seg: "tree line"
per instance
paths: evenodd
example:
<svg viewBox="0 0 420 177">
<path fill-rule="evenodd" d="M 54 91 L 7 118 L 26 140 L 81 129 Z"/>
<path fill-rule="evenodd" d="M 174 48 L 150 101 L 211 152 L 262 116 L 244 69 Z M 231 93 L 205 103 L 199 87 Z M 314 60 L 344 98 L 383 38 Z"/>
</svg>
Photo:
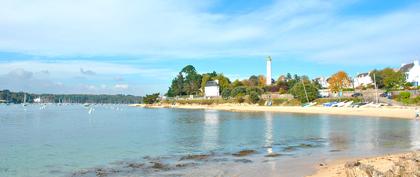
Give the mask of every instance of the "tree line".
<svg viewBox="0 0 420 177">
<path fill-rule="evenodd" d="M 120 95 L 122 94 L 114 95 L 106 95 L 104 94 L 100 95 L 78 94 L 36 94 L 21 92 L 12 92 L 8 90 L 2 90 L 0 93 L 0 99 L 8 103 L 14 103 L 19 104 L 24 102 L 25 94 L 26 96 L 26 103 L 33 103 L 35 98 L 41 98 L 42 102 L 53 103 L 101 103 L 106 104 L 110 103 L 115 104 L 133 104 L 142 102 L 142 97 L 138 96 L 128 95 Z"/>
<path fill-rule="evenodd" d="M 246 79 L 232 81 L 221 73 L 218 73 L 214 71 L 210 73 L 199 74 L 192 65 L 187 65 L 180 71 L 176 77 L 172 80 L 171 85 L 165 95 L 169 97 L 180 97 L 188 95 L 204 96 L 204 88 L 207 82 L 211 80 L 219 80 L 220 93 L 223 99 L 235 99 L 239 102 L 243 102 L 247 100 L 252 103 L 255 103 L 259 101 L 263 93 L 268 92 L 290 93 L 303 102 L 312 101 L 318 97 L 318 89 L 320 88 L 319 84 L 311 80 L 306 76 L 292 75 L 289 73 L 285 76 L 281 76 L 276 80 L 272 79 L 271 85 L 267 86 L 266 83 L 266 77 L 262 75 L 253 75 Z M 149 97 L 153 98 L 151 94 Z M 153 96 L 157 96 L 154 93 Z"/>
</svg>

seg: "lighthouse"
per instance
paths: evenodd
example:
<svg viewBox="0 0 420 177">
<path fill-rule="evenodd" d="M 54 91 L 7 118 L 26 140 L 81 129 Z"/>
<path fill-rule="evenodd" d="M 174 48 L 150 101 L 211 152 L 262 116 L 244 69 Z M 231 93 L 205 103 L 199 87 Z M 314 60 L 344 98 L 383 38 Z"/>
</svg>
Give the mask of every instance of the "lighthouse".
<svg viewBox="0 0 420 177">
<path fill-rule="evenodd" d="M 266 62 L 266 85 L 268 86 L 272 84 L 272 78 L 271 73 L 272 75 L 271 68 L 271 64 L 272 60 L 270 56 L 268 56 Z"/>
</svg>

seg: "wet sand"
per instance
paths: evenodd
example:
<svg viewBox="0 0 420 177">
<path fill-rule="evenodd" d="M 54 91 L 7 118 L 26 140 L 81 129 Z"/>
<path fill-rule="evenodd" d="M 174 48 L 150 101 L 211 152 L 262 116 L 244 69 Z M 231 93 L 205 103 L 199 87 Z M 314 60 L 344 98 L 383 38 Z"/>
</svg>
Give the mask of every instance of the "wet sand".
<svg viewBox="0 0 420 177">
<path fill-rule="evenodd" d="M 375 117 L 392 118 L 409 119 L 413 119 L 415 115 L 415 108 L 411 107 L 387 107 L 389 106 L 374 108 L 359 108 L 337 107 L 325 107 L 317 106 L 311 107 L 289 106 L 265 106 L 232 104 L 212 105 L 144 105 L 139 104 L 130 106 L 135 106 L 153 108 L 166 108 L 189 109 L 207 109 L 228 111 L 245 112 L 263 112 L 267 111 L 272 112 L 295 113 L 314 114 L 328 114 L 335 115 L 356 116 Z"/>
</svg>

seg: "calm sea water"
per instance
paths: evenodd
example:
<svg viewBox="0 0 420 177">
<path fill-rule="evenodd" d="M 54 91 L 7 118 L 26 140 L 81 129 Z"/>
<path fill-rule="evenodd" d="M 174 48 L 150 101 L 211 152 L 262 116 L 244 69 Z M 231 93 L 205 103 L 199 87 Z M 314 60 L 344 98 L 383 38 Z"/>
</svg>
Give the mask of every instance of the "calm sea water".
<svg viewBox="0 0 420 177">
<path fill-rule="evenodd" d="M 122 105 L 112 105 L 94 106 L 89 115 L 89 109 L 79 105 L 69 105 L 65 106 L 49 105 L 44 109 L 40 109 L 40 105 L 32 105 L 25 107 L 18 105 L 5 106 L 0 104 L 0 176 L 15 176 L 19 177 L 30 176 L 60 176 L 85 175 L 77 171 L 99 167 L 120 166 L 126 162 L 138 162 L 147 163 L 148 159 L 162 159 L 169 164 L 178 162 L 180 157 L 190 154 L 211 154 L 227 163 L 231 160 L 235 162 L 231 154 L 246 149 L 256 150 L 258 154 L 246 158 L 252 161 L 272 152 L 287 155 L 275 158 L 280 159 L 287 157 L 305 157 L 308 153 L 326 156 L 337 154 L 346 155 L 373 155 L 391 152 L 418 149 L 420 145 L 420 125 L 418 121 L 375 118 L 345 117 L 341 116 L 268 113 L 241 113 L 206 110 L 155 109 L 132 108 Z M 140 176 L 145 174 L 145 170 L 131 171 Z M 160 173 L 156 170 L 148 173 Z M 213 163 L 209 161 L 201 163 Z"/>
</svg>

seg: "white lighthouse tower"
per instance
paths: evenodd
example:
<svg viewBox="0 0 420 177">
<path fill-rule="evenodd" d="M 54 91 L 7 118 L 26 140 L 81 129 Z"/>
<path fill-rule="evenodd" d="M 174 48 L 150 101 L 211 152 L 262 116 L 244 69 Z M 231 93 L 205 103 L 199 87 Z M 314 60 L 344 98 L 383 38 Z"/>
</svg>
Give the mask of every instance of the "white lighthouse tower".
<svg viewBox="0 0 420 177">
<path fill-rule="evenodd" d="M 267 57 L 266 66 L 266 85 L 268 86 L 272 84 L 272 78 L 271 74 L 272 74 L 271 68 L 271 64 L 272 60 L 270 56 Z"/>
</svg>

